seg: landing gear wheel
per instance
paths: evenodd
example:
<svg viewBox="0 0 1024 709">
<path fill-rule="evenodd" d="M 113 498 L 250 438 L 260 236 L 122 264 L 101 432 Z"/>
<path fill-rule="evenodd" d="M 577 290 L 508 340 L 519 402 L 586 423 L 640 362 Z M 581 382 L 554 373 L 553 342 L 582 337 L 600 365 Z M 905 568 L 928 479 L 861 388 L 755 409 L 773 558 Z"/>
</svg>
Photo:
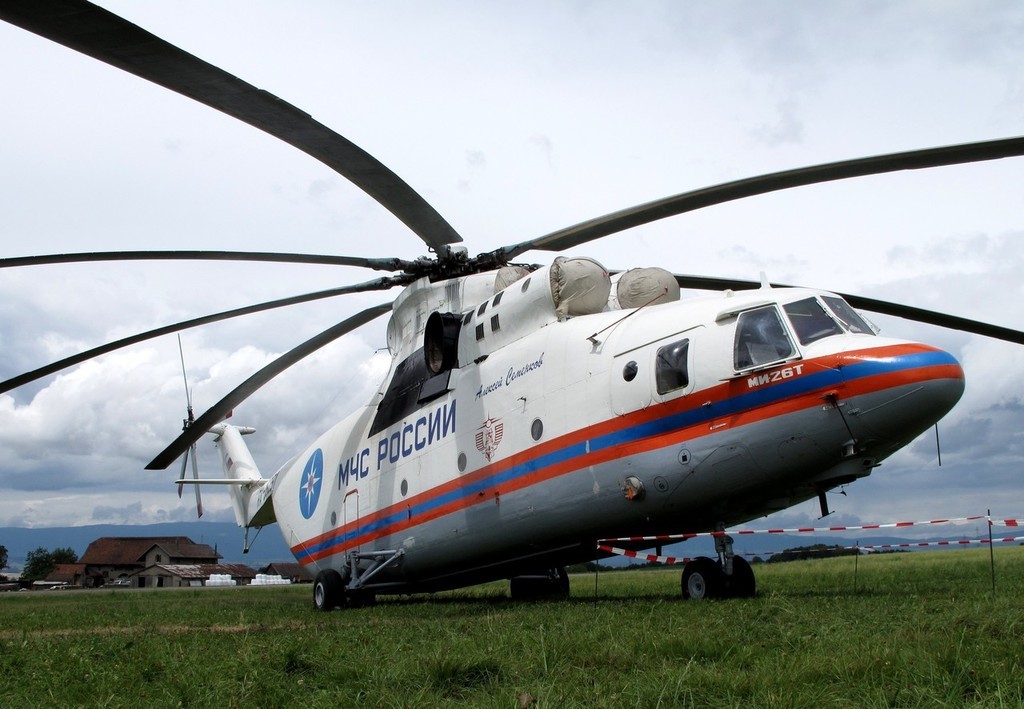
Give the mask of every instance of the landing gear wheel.
<svg viewBox="0 0 1024 709">
<path fill-rule="evenodd" d="M 313 605 L 316 610 L 324 612 L 330 611 L 342 605 L 345 600 L 345 592 L 344 583 L 340 574 L 331 568 L 318 572 L 314 582 L 313 593 Z"/>
<path fill-rule="evenodd" d="M 724 595 L 725 585 L 725 576 L 717 562 L 707 557 L 700 557 L 690 561 L 685 565 L 681 580 L 682 595 L 684 599 L 700 600 L 705 599 L 720 598 Z"/>
<path fill-rule="evenodd" d="M 558 567 L 541 574 L 516 576 L 510 579 L 510 597 L 516 601 L 559 600 L 568 599 L 570 594 L 568 575 L 564 567 Z"/>
<path fill-rule="evenodd" d="M 358 590 L 352 591 L 344 590 L 344 597 L 345 607 L 350 608 L 357 608 L 371 606 L 376 603 L 376 597 L 374 593 L 364 590 Z"/>
<path fill-rule="evenodd" d="M 733 572 L 731 576 L 724 576 L 727 596 L 733 598 L 753 598 L 756 593 L 756 580 L 750 565 L 744 558 L 735 555 L 732 560 Z"/>
</svg>

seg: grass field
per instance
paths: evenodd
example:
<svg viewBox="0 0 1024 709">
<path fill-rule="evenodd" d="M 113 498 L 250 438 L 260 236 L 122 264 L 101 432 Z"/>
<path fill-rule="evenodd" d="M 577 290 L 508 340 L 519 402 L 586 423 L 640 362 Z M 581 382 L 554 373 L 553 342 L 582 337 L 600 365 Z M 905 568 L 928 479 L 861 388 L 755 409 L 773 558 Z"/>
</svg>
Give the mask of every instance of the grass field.
<svg viewBox="0 0 1024 709">
<path fill-rule="evenodd" d="M 311 587 L 13 593 L 0 595 L 0 706 L 413 706 L 560 707 L 755 706 L 1024 706 L 1024 547 L 996 549 L 997 590 L 993 596 L 987 549 L 870 556 L 851 558 L 756 566 L 759 591 L 757 599 L 689 603 L 679 599 L 679 568 L 599 574 L 581 575 L 573 576 L 571 601 L 529 604 L 508 601 L 505 583 L 422 598 L 384 598 L 374 607 L 319 614 L 310 609 Z"/>
</svg>

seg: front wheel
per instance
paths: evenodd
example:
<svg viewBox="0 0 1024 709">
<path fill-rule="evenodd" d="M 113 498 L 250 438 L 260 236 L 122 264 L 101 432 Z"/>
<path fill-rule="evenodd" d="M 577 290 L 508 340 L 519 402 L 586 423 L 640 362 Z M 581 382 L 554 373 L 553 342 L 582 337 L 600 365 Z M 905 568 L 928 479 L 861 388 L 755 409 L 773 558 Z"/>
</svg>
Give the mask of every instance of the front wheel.
<svg viewBox="0 0 1024 709">
<path fill-rule="evenodd" d="M 684 599 L 699 600 L 714 598 L 720 598 L 724 589 L 724 575 L 719 565 L 712 559 L 705 557 L 700 557 L 689 562 L 684 567 L 681 582 L 682 595 Z"/>
<path fill-rule="evenodd" d="M 327 569 L 319 572 L 315 578 L 313 590 L 313 606 L 318 611 L 325 612 L 333 610 L 343 604 L 345 599 L 345 589 L 341 575 L 333 569 Z"/>
<path fill-rule="evenodd" d="M 731 576 L 724 576 L 728 595 L 733 598 L 753 598 L 756 594 L 756 582 L 754 574 L 749 563 L 743 558 L 735 555 L 732 560 L 733 568 L 733 572 Z"/>
</svg>

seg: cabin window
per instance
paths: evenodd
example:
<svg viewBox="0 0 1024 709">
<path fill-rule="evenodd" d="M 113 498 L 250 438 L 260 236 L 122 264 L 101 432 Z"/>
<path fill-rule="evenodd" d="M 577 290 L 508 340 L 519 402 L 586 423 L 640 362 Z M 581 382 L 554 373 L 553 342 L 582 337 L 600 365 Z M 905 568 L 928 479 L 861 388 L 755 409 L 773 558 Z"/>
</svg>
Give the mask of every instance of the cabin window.
<svg viewBox="0 0 1024 709">
<path fill-rule="evenodd" d="M 497 307 L 501 301 L 503 293 L 503 291 L 499 291 L 494 297 L 492 301 L 492 307 Z"/>
<path fill-rule="evenodd" d="M 543 434 L 543 423 L 541 419 L 537 418 L 532 421 L 531 427 L 531 436 L 534 441 L 539 441 Z"/>
<path fill-rule="evenodd" d="M 737 370 L 741 370 L 766 365 L 793 357 L 795 353 L 795 349 L 776 307 L 768 306 L 743 312 L 739 314 L 734 344 L 734 365 Z"/>
<path fill-rule="evenodd" d="M 634 361 L 630 361 L 624 366 L 622 376 L 625 381 L 629 382 L 634 380 L 638 372 L 638 364 Z"/>
<path fill-rule="evenodd" d="M 687 358 L 689 340 L 685 339 L 662 347 L 657 351 L 655 373 L 657 390 L 660 395 L 688 386 L 688 378 Z"/>
<path fill-rule="evenodd" d="M 824 301 L 836 316 L 852 333 L 859 334 L 867 334 L 872 335 L 876 334 L 874 330 L 844 299 L 834 296 L 823 296 Z"/>
<path fill-rule="evenodd" d="M 812 297 L 784 305 L 785 311 L 801 344 L 805 345 L 830 336 L 843 334 L 843 330 L 839 325 L 825 310 L 819 301 Z"/>
</svg>

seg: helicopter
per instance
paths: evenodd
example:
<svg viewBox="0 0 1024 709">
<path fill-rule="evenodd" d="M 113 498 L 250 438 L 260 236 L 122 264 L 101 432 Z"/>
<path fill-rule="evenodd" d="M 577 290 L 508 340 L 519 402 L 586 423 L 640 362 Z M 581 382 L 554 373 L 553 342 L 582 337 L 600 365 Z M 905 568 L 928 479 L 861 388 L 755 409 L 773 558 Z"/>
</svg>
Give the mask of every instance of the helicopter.
<svg viewBox="0 0 1024 709">
<path fill-rule="evenodd" d="M 455 231 L 407 185 L 373 158 L 297 109 L 196 59 L 86 2 L 60 2 L 40 8 L 31 3 L 3 3 L 3 18 L 243 119 L 317 157 L 363 188 L 423 240 L 435 258 L 403 260 L 289 254 L 149 251 L 52 255 L 4 260 L 7 267 L 124 259 L 236 259 L 338 264 L 390 271 L 393 275 L 323 293 L 266 303 L 181 323 L 103 346 L 3 382 L 6 390 L 122 346 L 187 327 L 320 297 L 402 287 L 397 300 L 354 314 L 259 372 L 190 425 L 149 467 L 166 468 L 208 432 L 214 435 L 225 469 L 224 479 L 180 479 L 180 483 L 227 486 L 240 527 L 259 529 L 276 522 L 299 561 L 315 571 L 314 604 L 322 610 L 369 601 L 375 594 L 430 591 L 510 577 L 513 597 L 565 593 L 565 565 L 593 558 L 596 538 L 724 528 L 823 494 L 862 477 L 949 411 L 963 391 L 963 374 L 952 355 L 924 345 L 881 337 L 855 309 L 887 313 L 1021 342 L 1016 331 L 861 297 L 771 284 L 670 274 L 655 268 L 613 274 L 596 261 L 558 258 L 547 267 L 515 262 L 528 251 L 560 251 L 656 219 L 765 192 L 848 177 L 1014 156 L 1024 151 L 1021 138 L 865 158 L 750 178 L 660 200 L 471 257 Z M 227 423 L 223 417 L 274 376 L 320 347 L 387 313 L 391 369 L 374 398 L 267 478 L 259 471 L 242 438 L 253 430 Z M 684 597 L 753 596 L 754 576 L 723 537 L 718 560 L 697 559 L 682 571 Z M 679 287 L 721 289 L 723 294 L 681 301 Z"/>
</svg>

